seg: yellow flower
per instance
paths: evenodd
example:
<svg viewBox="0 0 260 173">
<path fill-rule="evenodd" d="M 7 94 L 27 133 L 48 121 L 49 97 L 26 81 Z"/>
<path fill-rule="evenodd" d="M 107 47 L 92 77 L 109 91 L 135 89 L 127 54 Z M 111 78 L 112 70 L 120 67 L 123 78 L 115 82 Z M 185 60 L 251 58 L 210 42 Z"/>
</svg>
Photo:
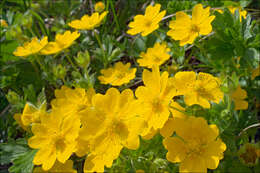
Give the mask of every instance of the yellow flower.
<svg viewBox="0 0 260 173">
<path fill-rule="evenodd" d="M 55 42 L 49 42 L 46 46 L 45 48 L 40 51 L 41 54 L 46 55 L 55 54 L 67 48 L 72 45 L 72 44 L 80 35 L 81 34 L 76 31 L 72 33 L 69 31 L 67 31 L 63 34 L 57 34 L 55 38 Z"/>
<path fill-rule="evenodd" d="M 176 15 L 176 20 L 172 21 L 171 20 L 169 27 L 172 29 L 166 33 L 175 40 L 180 40 L 180 45 L 182 46 L 186 44 L 192 44 L 197 36 L 201 35 L 205 35 L 209 34 L 212 30 L 211 22 L 214 20 L 215 16 L 210 16 L 210 7 L 207 7 L 205 10 L 201 4 L 198 4 L 193 8 L 192 13 L 192 18 L 189 17 L 186 13 L 182 12 L 177 12 Z"/>
<path fill-rule="evenodd" d="M 240 21 L 242 21 L 242 17 L 245 19 L 247 15 L 247 11 L 246 10 L 242 10 L 241 7 L 236 8 L 238 7 L 229 6 L 228 8 L 231 13 L 234 14 L 235 14 L 235 11 L 238 10 L 240 15 Z"/>
<path fill-rule="evenodd" d="M 135 78 L 136 68 L 130 68 L 130 63 L 125 64 L 125 66 L 122 62 L 117 62 L 113 68 L 110 68 L 101 70 L 101 74 L 103 75 L 98 77 L 98 78 L 102 84 L 110 84 L 114 86 L 118 86 L 129 83 L 130 81 L 131 80 Z"/>
<path fill-rule="evenodd" d="M 93 172 L 95 171 L 100 172 L 104 172 L 104 166 L 111 167 L 113 162 L 119 155 L 122 148 L 126 147 L 130 149 L 137 149 L 139 146 L 139 136 L 138 136 L 141 132 L 143 122 L 141 118 L 137 116 L 137 112 L 140 107 L 134 97 L 133 93 L 130 89 L 126 89 L 121 93 L 115 88 L 109 88 L 105 95 L 99 94 L 94 95 L 92 99 L 92 107 L 80 112 L 81 116 L 82 125 L 82 129 L 80 132 L 79 137 L 86 141 L 90 141 L 88 147 L 91 154 L 87 157 L 84 167 L 85 172 Z"/>
<path fill-rule="evenodd" d="M 151 5 L 146 8 L 145 13 L 144 15 L 137 15 L 134 17 L 134 21 L 129 23 L 129 25 L 127 25 L 131 28 L 126 32 L 131 35 L 135 35 L 139 33 L 141 33 L 142 36 L 146 36 L 151 33 L 155 30 L 159 28 L 159 23 L 162 19 L 165 16 L 166 12 L 165 10 L 161 12 L 160 11 L 161 5 L 159 4 L 155 4 L 155 6 L 151 6 Z"/>
<path fill-rule="evenodd" d="M 167 137 L 163 140 L 163 144 L 168 151 L 166 158 L 171 162 L 176 163 L 180 163 L 179 171 L 182 172 L 201 172 L 199 173 L 207 172 L 207 168 L 212 169 L 217 169 L 219 162 L 223 157 L 223 153 L 226 149 L 226 146 L 219 137 L 218 139 L 219 131 L 216 125 L 208 125 L 205 119 L 191 116 L 184 119 L 178 118 L 178 127 L 175 127 L 175 131 L 177 136 L 171 137 Z M 176 122 L 173 125 L 177 124 Z"/>
<path fill-rule="evenodd" d="M 16 113 L 16 115 L 15 113 L 13 117 L 21 128 L 26 131 L 28 130 L 28 127 L 24 125 L 21 119 L 22 114 L 18 113 Z"/>
<path fill-rule="evenodd" d="M 258 164 L 258 161 L 260 157 L 260 152 L 259 145 L 260 147 L 259 143 L 254 144 L 250 143 L 247 143 L 243 145 L 238 152 L 239 158 L 242 162 L 243 163 L 248 166 L 254 166 Z"/>
<path fill-rule="evenodd" d="M 111 167 L 113 161 L 107 161 L 107 157 L 104 155 L 99 155 L 89 154 L 86 159 L 84 165 L 84 172 L 95 172 L 99 173 L 100 172 L 104 172 L 104 166 L 106 165 L 107 167 Z"/>
<path fill-rule="evenodd" d="M 95 95 L 95 90 L 92 88 L 91 88 L 86 91 L 82 88 L 78 88 L 72 89 L 65 86 L 62 86 L 61 89 L 56 89 L 55 92 L 55 96 L 56 98 L 51 101 L 52 111 L 55 112 L 59 112 L 59 114 L 65 117 L 70 115 L 77 116 L 79 112 L 91 106 L 91 100 L 93 95 Z"/>
<path fill-rule="evenodd" d="M 158 130 L 154 130 L 152 127 L 149 131 L 149 132 L 142 136 L 142 139 L 149 140 L 151 139 L 157 134 Z"/>
<path fill-rule="evenodd" d="M 247 94 L 246 90 L 242 89 L 240 85 L 236 88 L 236 90 L 231 93 L 231 97 L 234 102 L 235 106 L 235 110 L 246 110 L 248 107 L 248 102 L 244 100 L 247 96 Z"/>
<path fill-rule="evenodd" d="M 258 76 L 260 75 L 260 66 L 257 67 L 259 68 L 257 68 L 252 71 L 251 80 L 253 80 Z"/>
<path fill-rule="evenodd" d="M 75 118 L 71 116 L 64 118 L 58 114 L 51 113 L 48 115 L 43 117 L 41 123 L 34 123 L 32 126 L 32 132 L 34 135 L 28 141 L 28 145 L 32 148 L 39 149 L 34 157 L 33 162 L 36 165 L 42 165 L 42 169 L 46 171 L 52 168 L 56 160 L 64 164 L 69 158 L 76 148 L 76 144 L 75 140 L 78 136 L 79 131 L 80 127 L 80 120 Z"/>
<path fill-rule="evenodd" d="M 139 169 L 135 171 L 137 172 L 135 173 L 145 173 L 145 171 L 141 169 Z"/>
<path fill-rule="evenodd" d="M 27 42 L 22 46 L 17 47 L 17 49 L 12 53 L 16 56 L 27 56 L 38 53 L 40 51 L 46 46 L 48 42 L 47 37 L 44 37 L 41 41 L 37 40 L 39 39 L 35 37 L 33 38 L 32 38 L 31 42 Z"/>
<path fill-rule="evenodd" d="M 81 30 L 90 30 L 94 29 L 94 28 L 99 26 L 104 18 L 107 14 L 108 12 L 106 11 L 104 12 L 100 15 L 96 12 L 91 15 L 92 16 L 87 15 L 87 14 L 83 16 L 80 20 L 74 20 L 68 24 L 70 27 Z"/>
<path fill-rule="evenodd" d="M 95 6 L 95 11 L 96 11 L 100 13 L 101 12 L 105 9 L 105 4 L 101 1 L 100 1 L 96 3 Z"/>
<path fill-rule="evenodd" d="M 92 105 L 91 102 L 92 98 L 95 94 L 95 90 L 93 88 L 89 88 L 86 92 L 84 88 L 78 88 L 72 89 L 62 85 L 61 89 L 56 89 L 55 92 L 55 96 L 56 98 L 51 101 L 52 108 L 52 112 L 56 112 L 54 113 L 61 115 L 59 116 L 66 117 L 71 116 L 75 118 L 79 118 L 79 112 L 84 110 L 84 109 L 88 108 Z M 86 141 L 82 139 L 76 139 L 77 146 L 76 147 L 76 154 L 80 157 L 85 156 L 83 155 L 87 154 L 88 141 Z"/>
<path fill-rule="evenodd" d="M 156 43 L 153 48 L 148 48 L 147 52 L 146 53 L 142 52 L 141 53 L 140 55 L 141 59 L 138 59 L 137 62 L 138 62 L 140 66 L 151 68 L 152 68 L 153 64 L 154 65 L 160 66 L 162 64 L 170 58 L 170 55 L 168 53 L 170 50 L 165 43 L 159 44 L 161 43 Z"/>
<path fill-rule="evenodd" d="M 173 133 L 175 130 L 176 132 L 175 128 L 181 128 L 178 126 L 182 125 L 177 121 L 180 119 L 184 119 L 188 117 L 182 112 L 185 112 L 185 109 L 176 102 L 173 101 L 170 105 L 170 110 L 172 114 L 173 117 L 168 119 L 164 125 L 163 128 L 160 129 L 160 134 L 164 137 L 170 137 Z"/>
<path fill-rule="evenodd" d="M 8 27 L 8 26 L 7 22 L 3 19 L 0 19 L 0 26 L 3 27 Z"/>
<path fill-rule="evenodd" d="M 46 109 L 46 104 L 45 102 L 38 108 L 37 109 L 34 105 L 27 103 L 26 104 L 23 110 L 23 112 L 21 116 L 21 121 L 24 126 L 28 126 L 29 125 L 32 123 L 38 123 L 42 120 L 40 119 L 47 114 Z"/>
<path fill-rule="evenodd" d="M 168 120 L 170 113 L 168 108 L 171 101 L 171 100 L 176 93 L 174 88 L 169 86 L 168 72 L 163 72 L 161 76 L 160 74 L 159 67 L 157 66 L 153 66 L 152 72 L 145 70 L 143 72 L 143 81 L 145 86 L 141 86 L 137 88 L 135 94 L 138 99 L 140 105 L 142 105 L 142 112 L 139 113 L 141 117 L 143 117 L 147 124 L 146 128 L 145 129 L 142 134 L 142 136 L 145 136 L 153 131 L 155 131 L 163 127 L 164 123 Z"/>
<path fill-rule="evenodd" d="M 46 171 L 45 171 L 40 167 L 38 167 L 34 168 L 33 173 L 59 173 L 57 172 L 64 173 L 76 173 L 78 172 L 74 169 L 73 168 L 73 162 L 72 160 L 68 160 L 63 164 L 57 161 L 56 161 L 54 165 L 50 170 Z"/>
<path fill-rule="evenodd" d="M 220 89 L 220 80 L 210 74 L 200 72 L 197 76 L 196 73 L 191 71 L 187 72 L 178 72 L 174 77 L 174 84 L 177 90 L 179 96 L 180 95 L 184 95 L 184 99 L 185 103 L 189 106 L 196 104 L 200 105 L 205 108 L 210 108 L 210 104 L 209 101 L 214 101 L 212 102 L 218 103 L 223 97 L 223 93 Z"/>
</svg>

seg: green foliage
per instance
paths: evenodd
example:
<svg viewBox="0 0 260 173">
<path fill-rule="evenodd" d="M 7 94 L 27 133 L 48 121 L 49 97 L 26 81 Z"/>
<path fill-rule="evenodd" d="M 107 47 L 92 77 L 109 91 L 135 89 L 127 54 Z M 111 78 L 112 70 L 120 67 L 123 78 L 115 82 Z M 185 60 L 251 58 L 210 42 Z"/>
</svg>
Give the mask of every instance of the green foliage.
<svg viewBox="0 0 260 173">
<path fill-rule="evenodd" d="M 242 131 L 251 125 L 259 123 L 259 118 L 257 106 L 260 101 L 260 76 L 252 80 L 252 70 L 259 66 L 260 35 L 259 28 L 259 4 L 254 1 L 231 1 L 209 0 L 183 1 L 157 1 L 162 5 L 161 9 L 167 10 L 167 15 L 172 15 L 179 11 L 184 11 L 191 15 L 193 6 L 201 2 L 204 6 L 210 6 L 215 17 L 212 23 L 213 32 L 206 36 L 198 37 L 192 45 L 179 46 L 179 41 L 171 39 L 167 34 L 171 17 L 167 18 L 160 22 L 160 28 L 144 38 L 140 35 L 132 36 L 126 34 L 129 22 L 138 14 L 144 14 L 145 8 L 153 1 L 139 0 L 116 1 L 110 0 L 103 0 L 106 9 L 109 13 L 99 28 L 88 31 L 80 31 L 81 36 L 74 43 L 71 47 L 53 56 L 34 55 L 24 58 L 17 57 L 13 55 L 14 50 L 25 42 L 30 41 L 32 37 L 48 36 L 49 41 L 54 41 L 56 33 L 62 33 L 70 28 L 67 24 L 73 20 L 81 18 L 85 14 L 91 14 L 93 6 L 98 0 L 62 0 L 58 1 L 48 0 L 35 1 L 31 0 L 1 0 L 0 5 L 0 18 L 7 21 L 8 27 L 1 27 L 0 40 L 0 137 L 0 165 L 4 165 L 5 171 L 17 173 L 32 173 L 33 165 L 32 161 L 36 151 L 29 148 L 26 139 L 32 134 L 24 131 L 13 118 L 13 114 L 22 112 L 27 101 L 39 106 L 43 103 L 47 103 L 48 109 L 54 96 L 54 91 L 64 85 L 71 87 L 78 87 L 86 89 L 94 87 L 97 93 L 104 93 L 110 86 L 101 84 L 97 78 L 100 74 L 101 69 L 112 67 L 117 61 L 130 62 L 132 67 L 137 68 L 136 78 L 126 85 L 117 88 L 121 91 L 126 88 L 134 90 L 142 84 L 142 72 L 144 68 L 139 67 L 137 61 L 141 52 L 145 52 L 157 42 L 166 42 L 170 50 L 171 59 L 164 63 L 160 68 L 165 72 L 172 64 L 176 68 L 170 73 L 171 77 L 178 71 L 187 71 L 206 72 L 220 78 L 222 82 L 221 88 L 225 95 L 223 100 L 218 104 L 213 103 L 210 109 L 205 109 L 197 105 L 187 107 L 186 113 L 207 119 L 209 124 L 216 124 L 220 132 L 220 137 L 228 147 L 217 169 L 210 172 L 255 172 L 259 171 L 259 165 L 249 167 L 241 163 L 237 153 L 244 144 L 249 142 L 253 143 L 259 141 L 259 130 L 252 128 Z M 167 150 L 162 145 L 163 137 L 158 133 L 153 139 L 147 140 L 140 139 L 140 147 L 136 150 L 123 149 L 118 159 L 114 161 L 111 168 L 105 168 L 106 172 L 134 172 L 139 169 L 149 172 L 178 172 L 179 164 L 171 163 L 166 159 Z M 249 106 L 247 110 L 235 110 L 235 104 L 230 95 L 239 84 L 247 93 L 247 100 Z M 228 10 L 229 6 L 241 7 L 247 9 L 249 14 L 240 21 L 240 15 L 237 9 L 234 15 Z M 81 172 L 84 158 L 79 158 L 73 155 L 74 166 Z M 183 103 L 183 97 L 175 97 L 179 103 Z M 222 8 L 223 14 L 213 10 Z"/>
<path fill-rule="evenodd" d="M 11 162 L 13 164 L 8 170 L 13 173 L 25 173 L 32 172 L 33 166 L 32 160 L 36 152 L 36 150 L 32 150 L 29 148 L 28 147 L 26 143 L 26 140 L 21 138 L 22 139 L 17 139 L 16 141 L 12 140 L 7 143 L 1 143 L 0 146 L 0 153 L 1 155 L 0 164 L 6 164 Z"/>
</svg>

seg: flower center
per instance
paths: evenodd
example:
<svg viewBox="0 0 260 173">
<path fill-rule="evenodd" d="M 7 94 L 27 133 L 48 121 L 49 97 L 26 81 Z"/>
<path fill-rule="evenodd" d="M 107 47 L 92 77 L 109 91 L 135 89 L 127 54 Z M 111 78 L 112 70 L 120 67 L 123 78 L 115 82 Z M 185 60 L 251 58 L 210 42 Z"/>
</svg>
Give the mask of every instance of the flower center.
<svg viewBox="0 0 260 173">
<path fill-rule="evenodd" d="M 188 155 L 194 155 L 192 154 L 196 155 L 200 155 L 205 151 L 206 145 L 207 144 L 203 144 L 199 141 L 195 139 L 196 140 L 193 140 L 189 141 L 187 145 L 189 150 Z"/>
<path fill-rule="evenodd" d="M 111 136 L 112 135 L 116 134 L 121 138 L 119 139 L 125 140 L 128 136 L 129 131 L 128 130 L 126 126 L 123 122 L 117 121 L 119 120 L 114 119 L 112 122 L 110 129 Z"/>
<path fill-rule="evenodd" d="M 197 33 L 201 30 L 200 29 L 197 25 L 193 24 L 192 23 L 191 29 L 193 32 Z"/>
<path fill-rule="evenodd" d="M 79 104 L 77 108 L 77 112 L 79 112 L 83 110 L 88 106 L 84 104 Z"/>
<path fill-rule="evenodd" d="M 154 61 L 157 63 L 159 63 L 161 60 L 161 58 L 155 55 L 154 57 Z"/>
<path fill-rule="evenodd" d="M 241 158 L 248 164 L 250 163 L 255 164 L 257 157 L 256 149 L 250 146 L 247 146 L 246 148 L 246 152 L 240 155 Z"/>
<path fill-rule="evenodd" d="M 195 87 L 195 91 L 201 95 L 205 95 L 206 94 L 206 90 L 203 86 L 199 85 L 196 85 Z"/>
<path fill-rule="evenodd" d="M 118 73 L 116 76 L 116 78 L 121 79 L 125 77 L 125 73 Z"/>
<path fill-rule="evenodd" d="M 149 27 L 148 28 L 152 25 L 152 21 L 150 20 L 146 20 L 145 23 L 145 27 Z"/>
<path fill-rule="evenodd" d="M 163 110 L 163 106 L 161 100 L 158 98 L 157 98 L 153 100 L 152 105 L 153 112 L 162 112 Z"/>
<path fill-rule="evenodd" d="M 209 91 L 204 87 L 202 83 L 197 83 L 196 85 L 195 83 L 195 88 L 194 88 L 196 93 L 200 96 L 210 100 L 214 100 L 214 97 L 211 92 L 210 94 L 210 91 Z"/>
<path fill-rule="evenodd" d="M 61 134 L 57 134 L 55 138 L 56 138 L 55 141 L 55 143 L 56 149 L 60 151 L 64 151 L 66 146 L 64 139 L 64 138 Z"/>
</svg>

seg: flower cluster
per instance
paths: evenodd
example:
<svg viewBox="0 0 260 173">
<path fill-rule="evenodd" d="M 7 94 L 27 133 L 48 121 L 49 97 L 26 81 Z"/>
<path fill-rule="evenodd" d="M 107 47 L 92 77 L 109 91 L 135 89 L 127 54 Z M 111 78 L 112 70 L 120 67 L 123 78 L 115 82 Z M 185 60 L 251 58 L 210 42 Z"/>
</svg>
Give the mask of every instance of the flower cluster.
<svg viewBox="0 0 260 173">
<path fill-rule="evenodd" d="M 12 53 L 16 56 L 22 56 L 24 57 L 38 53 L 44 55 L 56 54 L 57 53 L 67 48 L 72 45 L 72 43 L 81 35 L 77 32 L 70 33 L 72 32 L 68 31 L 67 31 L 63 34 L 57 34 L 54 42 L 48 42 L 47 37 L 45 37 L 40 41 L 35 37 L 30 41 L 32 42 L 27 42 L 22 46 L 20 46 Z"/>
<path fill-rule="evenodd" d="M 49 42 L 44 49 L 43 49 L 39 52 L 43 55 L 46 55 L 55 54 L 67 48 L 72 45 L 72 43 L 81 35 L 76 31 L 71 33 L 70 31 L 67 31 L 63 34 L 57 34 L 54 42 Z"/>
<path fill-rule="evenodd" d="M 160 73 L 159 67 L 154 64 L 152 71 L 146 70 L 143 71 L 143 78 L 144 86 L 139 86 L 136 90 L 135 94 L 129 89 L 124 90 L 120 93 L 117 88 L 109 88 L 105 95 L 97 93 L 91 88 L 86 91 L 81 88 L 72 89 L 65 86 L 55 91 L 56 98 L 51 101 L 52 110 L 47 111 L 44 105 L 37 109 L 32 105 L 26 104 L 21 118 L 24 126 L 30 125 L 33 135 L 29 140 L 28 143 L 31 148 L 39 149 L 34 158 L 33 163 L 36 165 L 42 165 L 42 170 L 51 170 L 56 161 L 63 165 L 70 157 L 74 153 L 81 157 L 87 155 L 84 166 L 85 172 L 92 171 L 104 172 L 104 166 L 111 167 L 113 162 L 119 155 L 121 150 L 125 147 L 129 149 L 137 149 L 139 146 L 139 134 L 145 139 L 151 139 L 158 130 L 162 129 L 161 133 L 167 134 L 167 136 L 174 131 L 178 132 L 185 126 L 175 122 L 180 118 L 191 123 L 195 122 L 194 118 L 189 118 L 184 114 L 172 109 L 173 107 L 182 110 L 184 109 L 171 99 L 175 96 L 182 94 L 187 94 L 178 85 L 179 80 L 185 80 L 186 75 L 182 76 L 183 73 L 192 73 L 188 75 L 194 75 L 194 81 L 190 85 L 189 93 L 196 92 L 191 90 L 199 83 L 204 80 L 209 86 L 213 85 L 210 90 L 206 90 L 206 94 L 199 92 L 195 94 L 200 99 L 216 92 L 215 78 L 206 74 L 199 74 L 197 79 L 194 72 L 179 72 L 173 77 L 169 77 L 167 72 Z M 211 154 L 218 156 L 217 161 L 221 159 L 220 154 L 225 150 L 224 144 L 218 140 L 214 141 L 219 132 L 217 132 L 205 142 L 208 145 L 205 152 L 209 152 L 218 148 L 219 153 Z M 205 165 L 203 169 L 208 167 L 215 170 L 219 162 L 216 162 L 214 168 L 210 165 Z M 169 150 L 167 141 L 171 139 L 166 138 L 164 144 Z M 192 157 L 200 157 L 196 151 Z M 188 152 L 192 152 L 194 148 L 187 148 Z M 176 161 L 167 156 L 168 160 L 175 162 Z M 172 112 L 174 119 L 170 118 L 170 112 Z M 205 133 L 210 130 L 201 129 Z M 195 145 L 205 145 L 203 143 L 199 143 Z M 198 147 L 189 145 L 186 147 Z M 188 170 L 194 170 L 190 166 Z M 204 119 L 202 123 L 206 123 Z M 216 147 L 211 149 L 210 147 Z"/>
<path fill-rule="evenodd" d="M 221 134 L 218 127 L 209 120 L 203 119 L 204 115 L 189 113 L 186 108 L 193 110 L 198 107 L 202 110 L 207 111 L 217 104 L 225 102 L 220 78 L 207 73 L 200 69 L 192 71 L 179 70 L 175 65 L 171 49 L 174 45 L 160 39 L 153 42 L 153 46 L 137 53 L 141 57 L 125 64 L 121 61 L 115 62 L 113 67 L 106 68 L 107 63 L 101 71 L 96 85 L 109 84 L 106 91 L 100 91 L 88 86 L 81 88 L 76 85 L 68 84 L 63 79 L 60 89 L 56 89 L 50 104 L 44 103 L 38 106 L 26 102 L 22 113 L 13 116 L 22 128 L 32 135 L 28 140 L 29 147 L 37 150 L 32 163 L 37 166 L 33 172 L 77 172 L 73 168 L 73 157 L 85 157 L 84 172 L 105 172 L 105 167 L 110 168 L 119 156 L 124 147 L 133 151 L 140 147 L 140 137 L 146 140 L 153 138 L 159 131 L 163 138 L 163 146 L 168 152 L 166 156 L 167 160 L 174 163 L 179 163 L 179 172 L 207 172 L 207 169 L 216 169 L 223 158 L 226 145 L 220 138 Z M 36 37 L 20 46 L 12 54 L 23 57 L 36 54 L 47 55 L 57 54 L 70 47 L 85 31 L 78 30 L 93 30 L 101 25 L 108 12 L 104 11 L 105 5 L 101 1 L 95 5 L 95 12 L 91 15 L 86 14 L 80 18 L 67 23 L 70 27 L 76 29 L 74 32 L 66 31 L 62 34 L 56 34 L 55 40 L 49 42 L 46 36 L 40 40 Z M 210 7 L 203 8 L 202 4 L 197 4 L 192 10 L 192 17 L 183 12 L 176 12 L 176 20 L 170 21 L 169 26 L 170 30 L 166 34 L 176 41 L 177 48 L 188 44 L 193 44 L 196 38 L 201 35 L 209 35 L 212 31 L 212 22 L 216 17 L 210 14 Z M 136 35 L 140 33 L 143 38 L 159 28 L 159 23 L 166 14 L 165 10 L 160 12 L 161 4 L 147 6 L 144 15 L 136 15 L 133 21 L 129 23 L 130 29 L 126 32 L 131 35 Z M 248 109 L 247 92 L 238 85 L 226 96 L 231 98 L 235 106 L 234 110 Z M 79 53 L 77 62 L 84 64 L 80 70 L 76 69 L 80 75 L 81 70 L 84 71 L 85 78 L 89 79 L 86 67 L 87 67 L 91 58 L 87 50 L 85 54 Z M 140 80 L 133 90 L 128 84 L 138 76 Z M 170 65 L 174 68 L 170 74 L 162 68 L 163 64 Z M 252 74 L 252 80 L 259 75 L 259 66 Z M 105 51 L 106 47 L 101 44 L 99 39 L 97 39 L 100 45 L 100 50 Z M 246 12 L 239 11 L 245 18 Z M 73 71 L 72 76 L 77 75 L 77 71 Z M 229 9 L 234 14 L 234 9 Z"/>
<path fill-rule="evenodd" d="M 37 53 L 43 49 L 48 43 L 47 37 L 45 37 L 40 41 L 35 37 L 33 38 L 32 38 L 31 42 L 28 42 L 24 43 L 24 46 L 21 46 L 17 47 L 16 51 L 12 53 L 16 56 L 26 56 L 31 55 Z"/>
<path fill-rule="evenodd" d="M 79 140 L 87 141 L 89 145 L 86 151 L 82 150 L 78 153 L 82 155 L 85 153 L 90 153 L 87 157 L 84 168 L 85 171 L 90 172 L 94 171 L 103 172 L 104 170 L 104 165 L 107 167 L 111 167 L 113 162 L 119 155 L 123 147 L 126 147 L 130 149 L 137 149 L 139 146 L 139 135 L 142 128 L 143 122 L 141 118 L 137 116 L 138 106 L 132 91 L 128 89 L 125 90 L 120 93 L 116 88 L 110 88 L 105 95 L 100 94 L 96 94 L 92 99 L 92 106 L 85 110 L 81 112 L 81 117 L 83 126 L 80 132 L 80 136 Z"/>
<path fill-rule="evenodd" d="M 17 49 L 12 53 L 16 56 L 20 56 L 24 57 L 38 53 L 42 55 L 47 55 L 56 54 L 67 48 L 71 46 L 76 39 L 81 35 L 78 31 L 70 32 L 72 31 L 66 31 L 65 33 L 61 34 L 57 34 L 55 37 L 55 41 L 48 42 L 48 38 L 46 36 L 40 41 L 35 37 L 30 41 L 32 42 L 27 42 L 22 46 L 17 47 Z M 107 14 L 109 12 L 105 11 L 100 16 L 98 12 L 92 14 L 91 16 L 85 15 L 80 19 L 82 20 L 75 20 L 69 23 L 68 25 L 73 28 L 81 30 L 91 30 L 99 26 L 104 18 Z"/>
</svg>

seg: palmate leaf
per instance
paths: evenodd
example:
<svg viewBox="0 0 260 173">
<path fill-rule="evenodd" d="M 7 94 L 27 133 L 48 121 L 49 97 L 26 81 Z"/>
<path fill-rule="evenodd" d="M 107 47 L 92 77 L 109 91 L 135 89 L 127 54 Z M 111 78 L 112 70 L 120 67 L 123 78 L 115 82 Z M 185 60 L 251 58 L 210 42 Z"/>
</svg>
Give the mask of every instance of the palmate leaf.
<svg viewBox="0 0 260 173">
<path fill-rule="evenodd" d="M 24 139 L 18 139 L 15 141 L 9 141 L 8 143 L 4 143 L 0 144 L 0 156 L 1 154 L 0 160 L 0 164 L 3 165 L 11 163 L 13 164 L 9 169 L 8 171 L 10 172 L 17 173 L 28 173 L 32 172 L 33 166 L 33 165 L 32 161 L 37 150 L 31 150 L 31 149 L 27 147 L 26 140 Z"/>
<path fill-rule="evenodd" d="M 19 173 L 27 173 L 32 172 L 33 166 L 34 166 L 32 160 L 33 162 L 34 155 L 35 155 L 37 150 L 29 150 L 26 152 L 22 155 L 21 155 L 15 159 L 13 161 L 13 165 L 8 169 L 10 172 Z"/>
<path fill-rule="evenodd" d="M 1 143 L 0 146 L 0 156 L 1 154 L 0 160 L 0 164 L 6 164 L 10 163 L 10 162 L 24 153 L 28 151 L 28 148 L 21 144 L 17 144 L 17 142 L 13 141 L 9 141 L 9 143 L 8 144 L 4 143 Z"/>
</svg>

